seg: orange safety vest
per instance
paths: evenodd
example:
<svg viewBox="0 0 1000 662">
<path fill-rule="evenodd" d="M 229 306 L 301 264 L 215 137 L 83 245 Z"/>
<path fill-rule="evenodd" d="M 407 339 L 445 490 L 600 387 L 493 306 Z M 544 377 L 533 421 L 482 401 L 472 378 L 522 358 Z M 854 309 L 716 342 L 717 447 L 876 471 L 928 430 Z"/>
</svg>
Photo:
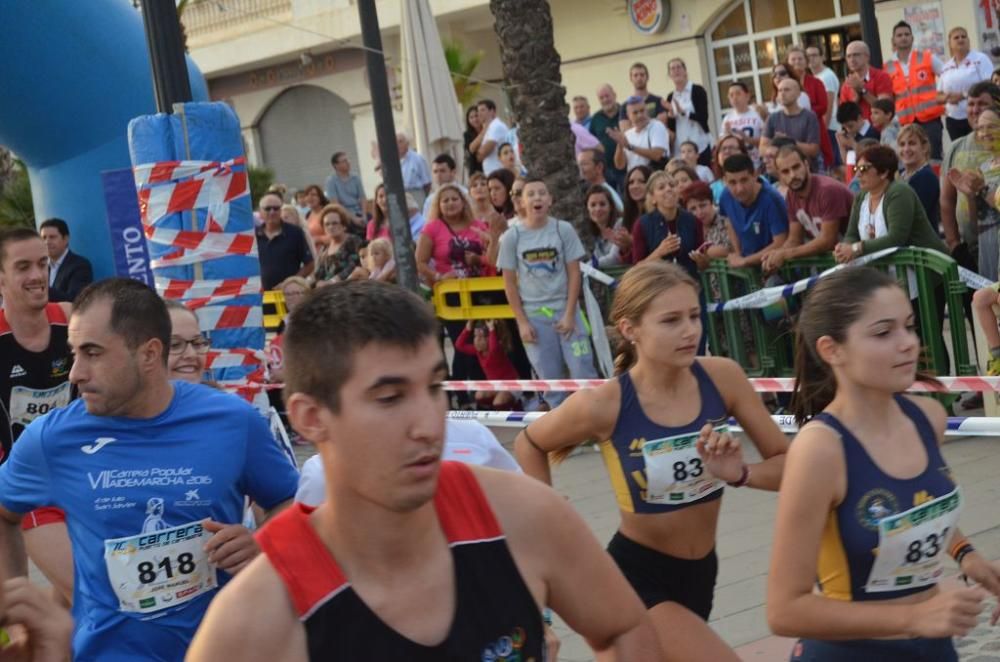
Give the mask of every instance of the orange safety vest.
<svg viewBox="0 0 1000 662">
<path fill-rule="evenodd" d="M 918 62 L 916 51 L 911 51 L 909 61 L 909 76 L 905 75 L 898 61 L 894 61 L 891 73 L 893 92 L 895 96 L 895 111 L 900 124 L 906 125 L 918 120 L 922 122 L 932 121 L 942 116 L 945 110 L 944 105 L 937 101 L 936 78 L 933 68 L 931 50 L 924 50 Z"/>
</svg>

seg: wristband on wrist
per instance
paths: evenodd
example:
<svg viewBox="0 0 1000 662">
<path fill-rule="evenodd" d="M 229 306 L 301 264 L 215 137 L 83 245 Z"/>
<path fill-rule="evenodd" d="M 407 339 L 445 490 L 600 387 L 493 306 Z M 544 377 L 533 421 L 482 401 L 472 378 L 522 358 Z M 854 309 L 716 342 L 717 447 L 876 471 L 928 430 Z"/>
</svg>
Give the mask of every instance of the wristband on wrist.
<svg viewBox="0 0 1000 662">
<path fill-rule="evenodd" d="M 861 241 L 859 241 L 852 244 L 851 247 L 852 253 L 856 256 L 862 255 L 863 249 L 863 245 Z"/>
<path fill-rule="evenodd" d="M 962 546 L 957 548 L 958 549 L 953 548 L 953 553 L 952 555 L 957 565 L 960 567 L 962 562 L 967 555 L 974 552 L 975 550 L 974 546 L 970 543 L 966 541 Z"/>
<path fill-rule="evenodd" d="M 551 627 L 553 623 L 552 609 L 546 607 L 542 613 L 542 617 L 544 624 Z"/>
<path fill-rule="evenodd" d="M 741 476 L 737 481 L 733 482 L 726 482 L 731 487 L 737 488 L 746 486 L 750 482 L 751 471 L 750 466 L 744 463 L 742 470 Z"/>
</svg>

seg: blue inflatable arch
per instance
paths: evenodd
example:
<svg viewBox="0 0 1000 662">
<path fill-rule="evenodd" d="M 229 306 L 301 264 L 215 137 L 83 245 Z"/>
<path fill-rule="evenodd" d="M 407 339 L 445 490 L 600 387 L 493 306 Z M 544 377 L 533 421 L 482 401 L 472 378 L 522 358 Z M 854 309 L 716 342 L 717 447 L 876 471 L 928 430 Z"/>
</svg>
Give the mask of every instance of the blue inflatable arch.
<svg viewBox="0 0 1000 662">
<path fill-rule="evenodd" d="M 113 275 L 113 264 L 100 175 L 101 171 L 131 167 L 126 129 L 131 118 L 156 112 L 150 65 L 141 17 L 128 0 L 17 0 L 0 2 L 0 25 L 6 26 L 0 45 L 0 87 L 4 97 L 0 104 L 0 143 L 13 151 L 25 162 L 32 185 L 36 218 L 40 221 L 53 216 L 63 218 L 71 227 L 71 249 L 92 260 L 96 278 Z M 187 61 L 194 101 L 208 101 L 207 84 L 191 60 Z"/>
</svg>

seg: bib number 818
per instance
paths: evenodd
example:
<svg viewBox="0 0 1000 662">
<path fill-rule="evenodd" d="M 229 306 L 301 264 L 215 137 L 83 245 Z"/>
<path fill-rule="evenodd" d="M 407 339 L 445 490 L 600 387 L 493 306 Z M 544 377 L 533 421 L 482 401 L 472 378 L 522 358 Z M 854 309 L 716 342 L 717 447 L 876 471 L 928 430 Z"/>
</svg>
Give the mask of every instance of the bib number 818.
<svg viewBox="0 0 1000 662">
<path fill-rule="evenodd" d="M 158 574 L 158 570 L 163 570 L 166 574 L 167 579 L 173 578 L 175 569 L 174 565 L 170 557 L 165 557 L 156 565 L 148 561 L 139 563 L 137 567 L 139 574 L 139 581 L 143 584 L 148 584 L 154 582 L 157 578 Z M 194 562 L 193 554 L 185 552 L 178 555 L 176 561 L 176 571 L 181 574 L 190 574 L 195 570 L 196 566 Z"/>
</svg>

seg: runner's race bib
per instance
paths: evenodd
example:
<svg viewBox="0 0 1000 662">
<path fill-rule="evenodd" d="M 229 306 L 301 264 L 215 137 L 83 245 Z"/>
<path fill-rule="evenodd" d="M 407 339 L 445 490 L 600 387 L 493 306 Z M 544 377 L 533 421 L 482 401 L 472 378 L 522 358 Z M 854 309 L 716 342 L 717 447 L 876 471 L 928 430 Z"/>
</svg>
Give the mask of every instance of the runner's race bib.
<svg viewBox="0 0 1000 662">
<path fill-rule="evenodd" d="M 217 587 L 216 566 L 209 562 L 204 546 L 211 537 L 200 521 L 148 533 L 114 539 L 105 540 L 105 561 L 111 585 L 119 600 L 119 611 L 138 614 L 147 614 L 184 603 Z"/>
<path fill-rule="evenodd" d="M 957 525 L 961 503 L 960 490 L 956 487 L 952 492 L 904 512 L 882 518 L 879 522 L 879 543 L 878 552 L 865 588 L 869 592 L 880 592 L 921 587 L 937 583 L 943 573 L 942 558 L 946 556 L 948 542 Z"/>
<path fill-rule="evenodd" d="M 693 432 L 645 442 L 642 449 L 646 469 L 647 485 L 645 501 L 649 503 L 673 505 L 694 502 L 724 487 L 724 483 L 709 473 L 697 451 L 696 444 L 700 432 Z M 721 434 L 729 431 L 727 426 L 719 426 L 714 429 Z"/>
<path fill-rule="evenodd" d="M 11 391 L 10 400 L 10 415 L 12 424 L 26 426 L 36 418 L 45 414 L 54 409 L 68 405 L 70 400 L 71 385 L 68 381 L 48 389 L 38 389 L 22 386 L 14 386 Z"/>
</svg>

